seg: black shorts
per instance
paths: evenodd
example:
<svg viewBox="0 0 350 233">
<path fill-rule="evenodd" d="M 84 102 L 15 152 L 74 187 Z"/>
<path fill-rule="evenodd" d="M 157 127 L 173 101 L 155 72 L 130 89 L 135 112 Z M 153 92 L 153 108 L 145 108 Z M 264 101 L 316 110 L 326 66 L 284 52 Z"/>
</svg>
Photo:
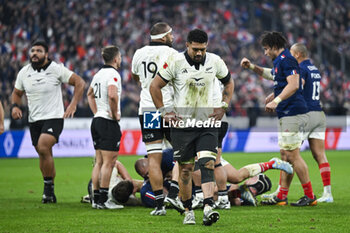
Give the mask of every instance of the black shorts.
<svg viewBox="0 0 350 233">
<path fill-rule="evenodd" d="M 143 115 L 139 115 L 139 120 L 141 127 L 142 134 L 142 138 L 143 142 L 151 142 L 164 139 L 164 136 L 170 143 L 171 141 L 170 132 L 170 128 L 163 128 L 162 124 L 160 129 L 145 129 L 144 126 L 144 120 Z"/>
<path fill-rule="evenodd" d="M 29 123 L 31 138 L 33 146 L 37 146 L 40 135 L 44 133 L 49 134 L 55 137 L 56 139 L 56 143 L 60 142 L 59 141 L 59 137 L 63 129 L 64 121 L 64 120 L 60 118 L 61 119 L 56 119 L 40 120 L 35 122 Z"/>
<path fill-rule="evenodd" d="M 222 143 L 223 139 L 225 136 L 227 132 L 228 128 L 228 122 L 223 122 L 222 120 L 221 125 L 221 126 L 218 130 L 218 148 L 222 148 Z"/>
<path fill-rule="evenodd" d="M 118 121 L 106 119 L 101 117 L 95 117 L 97 118 L 93 118 L 91 126 L 91 133 L 94 145 L 95 150 L 117 151 L 119 151 L 120 142 L 122 134 L 120 128 Z"/>
<path fill-rule="evenodd" d="M 217 153 L 218 137 L 218 129 L 214 128 L 208 129 L 210 128 L 188 128 L 184 129 L 172 128 L 171 131 L 172 144 L 174 152 L 174 160 L 181 162 L 186 162 L 190 161 L 195 157 L 197 152 L 202 151 L 209 151 Z"/>
</svg>

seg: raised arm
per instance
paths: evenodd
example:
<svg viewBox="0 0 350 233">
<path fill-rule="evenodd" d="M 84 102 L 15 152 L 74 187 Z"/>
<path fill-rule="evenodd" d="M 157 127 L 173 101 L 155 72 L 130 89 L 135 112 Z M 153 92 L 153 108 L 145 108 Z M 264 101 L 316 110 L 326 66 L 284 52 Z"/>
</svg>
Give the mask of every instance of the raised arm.
<svg viewBox="0 0 350 233">
<path fill-rule="evenodd" d="M 257 74 L 268 80 L 273 80 L 273 77 L 271 73 L 271 69 L 270 68 L 266 68 L 258 66 L 259 65 L 252 64 L 250 60 L 246 58 L 243 58 L 241 61 L 241 66 L 246 69 L 250 69 L 256 73 Z"/>
<path fill-rule="evenodd" d="M 85 83 L 83 79 L 78 75 L 74 73 L 73 73 L 70 78 L 68 83 L 70 84 L 68 85 L 74 86 L 74 92 L 73 97 L 63 116 L 64 118 L 73 117 L 77 107 L 78 102 L 81 100 L 83 95 Z"/>
</svg>

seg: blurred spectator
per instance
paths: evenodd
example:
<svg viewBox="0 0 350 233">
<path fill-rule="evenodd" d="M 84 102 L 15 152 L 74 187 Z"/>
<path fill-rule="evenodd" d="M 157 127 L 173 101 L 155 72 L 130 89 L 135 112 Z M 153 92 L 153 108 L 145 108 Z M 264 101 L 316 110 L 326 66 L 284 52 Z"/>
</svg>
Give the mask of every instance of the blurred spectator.
<svg viewBox="0 0 350 233">
<path fill-rule="evenodd" d="M 27 59 L 30 42 L 40 37 L 49 42 L 51 59 L 60 62 L 84 78 L 87 88 L 93 76 L 102 64 L 99 48 L 109 44 L 114 44 L 122 48 L 123 60 L 120 72 L 123 79 L 122 116 L 137 117 L 140 87 L 131 80 L 130 69 L 132 56 L 136 50 L 149 42 L 148 36 L 151 25 L 158 21 L 166 21 L 172 26 L 175 38 L 174 47 L 180 51 L 185 50 L 184 41 L 189 30 L 199 26 L 209 33 L 209 51 L 219 54 L 225 61 L 235 80 L 235 91 L 229 114 L 233 116 L 251 116 L 251 124 L 254 125 L 255 114 L 267 114 L 257 109 L 264 107 L 264 99 L 273 84 L 253 74 L 243 71 L 239 65 L 240 59 L 245 56 L 262 66 L 272 66 L 271 62 L 264 56 L 257 37 L 265 30 L 280 30 L 287 36 L 289 43 L 304 42 L 310 51 L 315 64 L 319 67 L 323 76 L 321 100 L 328 114 L 344 114 L 349 112 L 350 100 L 350 80 L 345 75 L 350 73 L 350 68 L 345 65 L 350 63 L 350 2 L 341 0 L 298 0 L 292 1 L 262 0 L 250 1 L 242 0 L 206 1 L 126 0 L 122 1 L 100 0 L 68 0 L 64 1 L 54 0 L 20 0 L 16 1 L 0 0 L 0 80 L 1 96 L 7 117 L 9 112 L 9 99 L 16 75 Z M 86 97 L 78 105 L 77 116 L 91 116 Z M 64 97 L 66 104 L 72 96 L 72 91 L 64 91 Z"/>
</svg>

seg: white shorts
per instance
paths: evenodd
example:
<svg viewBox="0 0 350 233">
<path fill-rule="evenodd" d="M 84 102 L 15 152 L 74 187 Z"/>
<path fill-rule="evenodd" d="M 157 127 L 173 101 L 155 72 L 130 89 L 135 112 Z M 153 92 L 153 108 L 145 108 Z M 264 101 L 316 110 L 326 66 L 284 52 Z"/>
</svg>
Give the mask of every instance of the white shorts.
<svg viewBox="0 0 350 233">
<path fill-rule="evenodd" d="M 311 111 L 306 114 L 308 115 L 310 120 L 308 122 L 305 129 L 304 137 L 305 141 L 307 139 L 315 138 L 316 139 L 325 140 L 326 123 L 326 119 L 325 115 L 323 111 Z"/>
<path fill-rule="evenodd" d="M 303 140 L 306 125 L 309 120 L 309 116 L 306 114 L 298 114 L 300 115 L 283 117 L 279 119 L 278 130 L 278 142 L 280 149 L 287 150 L 293 150 L 299 148 L 300 148 L 301 145 Z"/>
<path fill-rule="evenodd" d="M 225 159 L 221 157 L 221 162 L 222 166 L 224 166 L 229 164 Z"/>
</svg>

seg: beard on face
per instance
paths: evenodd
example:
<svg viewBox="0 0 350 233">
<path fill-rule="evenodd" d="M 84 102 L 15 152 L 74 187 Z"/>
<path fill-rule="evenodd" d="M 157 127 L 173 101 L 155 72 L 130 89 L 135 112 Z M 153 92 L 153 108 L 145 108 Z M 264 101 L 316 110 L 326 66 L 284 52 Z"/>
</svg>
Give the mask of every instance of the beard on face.
<svg viewBox="0 0 350 233">
<path fill-rule="evenodd" d="M 45 61 L 45 57 L 41 58 L 38 58 L 36 55 L 35 57 L 39 59 L 37 61 L 33 61 L 33 57 L 30 58 L 30 61 L 33 67 L 36 68 L 40 68 L 42 65 L 43 67 L 43 65 Z"/>
<path fill-rule="evenodd" d="M 204 57 L 200 55 L 196 55 L 195 57 L 194 55 L 194 61 L 199 63 L 202 62 L 203 58 Z"/>
</svg>

